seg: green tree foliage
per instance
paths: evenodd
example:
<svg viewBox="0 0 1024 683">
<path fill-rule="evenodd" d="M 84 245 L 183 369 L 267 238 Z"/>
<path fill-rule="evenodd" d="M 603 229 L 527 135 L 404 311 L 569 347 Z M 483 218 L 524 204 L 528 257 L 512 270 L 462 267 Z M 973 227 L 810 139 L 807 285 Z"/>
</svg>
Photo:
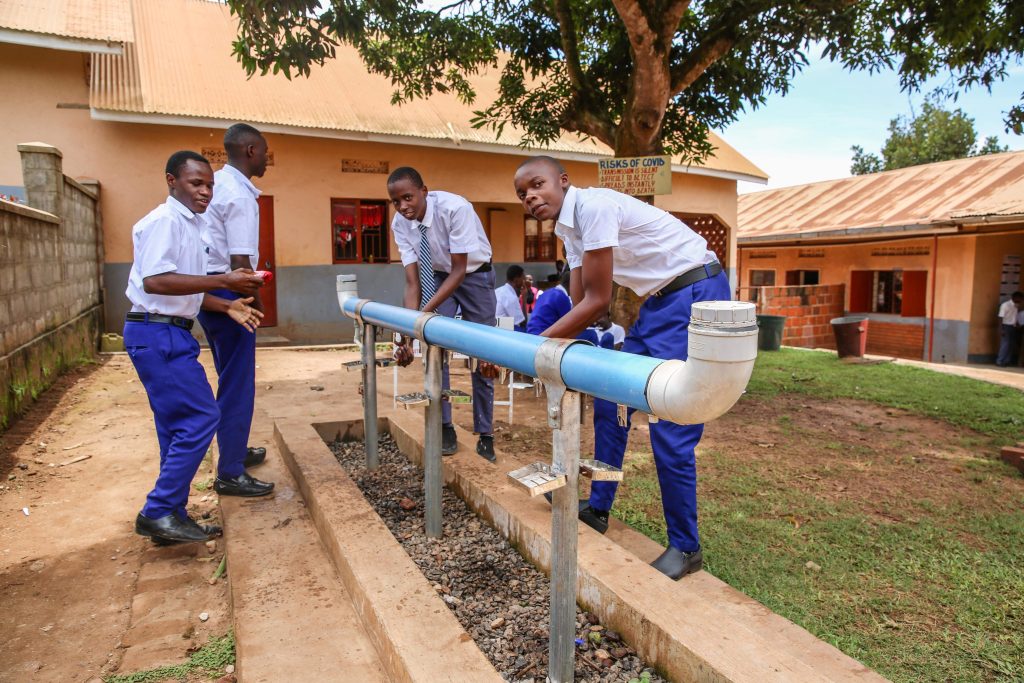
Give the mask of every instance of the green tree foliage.
<svg viewBox="0 0 1024 683">
<path fill-rule="evenodd" d="M 457 0 L 433 10 L 416 0 L 226 0 L 240 24 L 234 51 L 248 71 L 308 75 L 311 67 L 333 57 L 338 44 L 354 45 L 369 70 L 392 79 L 395 104 L 450 91 L 468 103 L 476 101 L 471 77 L 485 69 L 500 69 L 498 96 L 477 112 L 476 124 L 500 130 L 509 123 L 524 131 L 523 145 L 545 145 L 567 130 L 600 140 L 622 155 L 668 152 L 698 162 L 712 151 L 706 131 L 728 125 L 747 109 L 759 107 L 771 93 L 786 91 L 793 76 L 806 64 L 805 51 L 818 42 L 825 45 L 825 55 L 852 68 L 898 68 L 905 88 L 912 90 L 948 66 L 954 78 L 954 89 L 989 85 L 1006 76 L 1007 63 L 1024 53 L 1024 4 L 1018 0 L 850 0 L 701 0 Z M 1022 126 L 1021 105 L 1007 113 L 1008 125 Z"/>
<path fill-rule="evenodd" d="M 865 153 L 860 145 L 852 146 L 853 155 L 850 172 L 855 175 L 871 173 L 948 160 L 1008 151 L 1008 147 L 1000 146 L 997 137 L 989 136 L 979 147 L 973 119 L 958 108 L 950 112 L 931 102 L 925 102 L 919 115 L 911 117 L 898 117 L 890 121 L 888 138 L 881 151 L 881 158 L 875 154 Z"/>
</svg>

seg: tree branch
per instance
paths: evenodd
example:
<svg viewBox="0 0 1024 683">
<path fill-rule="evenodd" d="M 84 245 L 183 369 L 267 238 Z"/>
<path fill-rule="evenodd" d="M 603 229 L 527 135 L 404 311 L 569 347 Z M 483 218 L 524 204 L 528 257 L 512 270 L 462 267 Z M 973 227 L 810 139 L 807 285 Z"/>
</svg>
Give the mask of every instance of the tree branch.
<svg viewBox="0 0 1024 683">
<path fill-rule="evenodd" d="M 728 53 L 736 41 L 735 36 L 730 28 L 723 28 L 717 32 L 709 35 L 675 68 L 671 69 L 671 75 L 670 98 L 674 98 L 695 82 L 709 67 Z"/>
<path fill-rule="evenodd" d="M 565 58 L 565 62 L 570 83 L 577 95 L 585 89 L 584 76 L 579 56 L 575 27 L 568 0 L 553 0 L 553 7 L 555 16 L 558 22 L 560 38 Z"/>
<path fill-rule="evenodd" d="M 671 46 L 674 37 L 683 16 L 690 6 L 690 0 L 680 0 L 669 4 L 665 11 L 660 38 L 664 46 Z"/>
</svg>

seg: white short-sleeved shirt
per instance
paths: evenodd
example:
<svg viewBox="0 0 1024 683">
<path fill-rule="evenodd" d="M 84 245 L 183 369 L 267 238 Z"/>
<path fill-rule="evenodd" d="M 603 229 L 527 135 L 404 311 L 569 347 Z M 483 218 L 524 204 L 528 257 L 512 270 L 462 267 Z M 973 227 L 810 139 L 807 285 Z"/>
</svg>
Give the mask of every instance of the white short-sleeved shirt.
<svg viewBox="0 0 1024 683">
<path fill-rule="evenodd" d="M 427 207 L 422 224 L 427 226 L 433 270 L 451 273 L 451 254 L 467 254 L 467 273 L 473 272 L 491 260 L 492 249 L 481 222 L 470 202 L 458 195 L 442 191 L 429 191 L 427 197 Z M 407 219 L 397 213 L 392 220 L 392 230 L 401 255 L 403 267 L 417 262 L 420 239 L 419 223 Z"/>
<path fill-rule="evenodd" d="M 624 343 L 626 334 L 623 327 L 615 323 L 611 323 L 611 324 L 607 331 L 613 335 L 613 341 L 616 346 L 620 344 Z"/>
<path fill-rule="evenodd" d="M 713 252 L 708 250 L 706 240 L 666 211 L 627 195 L 605 188 L 578 188 L 569 186 L 554 231 L 563 241 L 569 268 L 581 267 L 583 252 L 613 247 L 613 281 L 643 296 L 660 289 L 677 276 L 691 269 L 718 260 Z"/>
<path fill-rule="evenodd" d="M 999 309 L 998 316 L 1004 325 L 1013 325 L 1017 324 L 1019 314 L 1019 310 L 1011 299 L 1002 303 Z"/>
<path fill-rule="evenodd" d="M 213 197 L 205 214 L 207 227 L 203 235 L 203 240 L 208 250 L 208 265 L 210 272 L 225 273 L 231 270 L 231 255 L 249 255 L 252 269 L 257 270 L 259 262 L 259 207 L 257 199 L 261 193 L 244 174 L 232 166 L 226 165 L 214 174 L 215 185 Z"/>
<path fill-rule="evenodd" d="M 497 304 L 496 309 L 496 317 L 509 317 L 513 318 L 514 324 L 519 325 L 525 321 L 525 316 L 521 308 L 518 296 L 511 284 L 507 283 L 495 290 L 496 300 Z"/>
<path fill-rule="evenodd" d="M 185 318 L 196 318 L 205 294 L 177 295 L 158 295 L 145 292 L 143 281 L 147 277 L 172 272 L 188 275 L 206 275 L 206 256 L 201 237 L 205 222 L 202 215 L 193 213 L 173 197 L 168 197 L 167 201 L 156 208 L 134 226 L 132 232 L 134 256 L 126 293 L 134 312 L 145 312 Z"/>
</svg>

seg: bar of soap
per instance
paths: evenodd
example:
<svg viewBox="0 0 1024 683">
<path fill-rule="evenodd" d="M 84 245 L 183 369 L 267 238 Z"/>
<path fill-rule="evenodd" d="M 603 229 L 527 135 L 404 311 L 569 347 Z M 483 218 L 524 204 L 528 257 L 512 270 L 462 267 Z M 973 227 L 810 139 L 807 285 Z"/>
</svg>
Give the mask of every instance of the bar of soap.
<svg viewBox="0 0 1024 683">
<path fill-rule="evenodd" d="M 271 271 L 257 270 L 259 271 L 254 271 L 254 274 L 259 276 L 264 279 L 264 284 L 269 283 L 273 278 L 273 272 Z"/>
</svg>

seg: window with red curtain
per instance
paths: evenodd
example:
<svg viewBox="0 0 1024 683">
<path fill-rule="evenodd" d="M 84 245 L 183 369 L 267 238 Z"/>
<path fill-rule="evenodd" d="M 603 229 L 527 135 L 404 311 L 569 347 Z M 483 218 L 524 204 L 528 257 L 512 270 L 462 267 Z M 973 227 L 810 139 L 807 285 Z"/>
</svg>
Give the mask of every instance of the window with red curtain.
<svg viewBox="0 0 1024 683">
<path fill-rule="evenodd" d="M 332 246 L 332 263 L 389 263 L 388 211 L 386 202 L 377 200 L 343 199 L 331 199 Z"/>
<path fill-rule="evenodd" d="M 925 315 L 925 308 L 927 281 L 927 271 L 906 271 L 898 270 L 872 270 L 851 272 L 850 300 L 849 308 L 850 312 L 895 314 L 904 317 L 920 317 Z"/>
</svg>

